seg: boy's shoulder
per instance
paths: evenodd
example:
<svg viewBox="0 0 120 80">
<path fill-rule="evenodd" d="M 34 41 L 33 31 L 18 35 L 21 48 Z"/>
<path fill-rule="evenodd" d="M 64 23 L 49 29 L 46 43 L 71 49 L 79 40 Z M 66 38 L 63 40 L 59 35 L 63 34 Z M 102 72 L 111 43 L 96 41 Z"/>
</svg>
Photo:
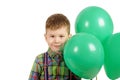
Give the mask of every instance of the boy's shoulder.
<svg viewBox="0 0 120 80">
<path fill-rule="evenodd" d="M 42 54 L 38 54 L 37 57 L 38 58 L 43 58 L 45 53 L 40 53 Z"/>
<path fill-rule="evenodd" d="M 46 53 L 42 53 L 38 55 L 37 55 L 35 60 L 38 64 L 42 64 L 44 59 L 44 54 Z"/>
</svg>

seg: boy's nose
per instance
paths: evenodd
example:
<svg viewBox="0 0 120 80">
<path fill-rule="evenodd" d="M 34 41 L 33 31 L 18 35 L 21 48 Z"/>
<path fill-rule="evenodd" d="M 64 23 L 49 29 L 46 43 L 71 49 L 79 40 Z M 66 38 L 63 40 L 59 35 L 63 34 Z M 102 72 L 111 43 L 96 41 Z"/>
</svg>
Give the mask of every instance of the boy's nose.
<svg viewBox="0 0 120 80">
<path fill-rule="evenodd" d="M 55 40 L 55 42 L 60 42 L 60 38 L 56 37 Z"/>
</svg>

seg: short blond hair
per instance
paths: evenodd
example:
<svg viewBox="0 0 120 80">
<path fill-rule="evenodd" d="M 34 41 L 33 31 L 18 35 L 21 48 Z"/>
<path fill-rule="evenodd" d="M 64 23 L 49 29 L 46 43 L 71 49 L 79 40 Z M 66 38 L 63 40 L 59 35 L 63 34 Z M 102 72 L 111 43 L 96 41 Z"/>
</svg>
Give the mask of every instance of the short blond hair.
<svg viewBox="0 0 120 80">
<path fill-rule="evenodd" d="M 56 30 L 62 27 L 66 27 L 69 35 L 70 33 L 70 23 L 68 19 L 65 15 L 59 13 L 55 13 L 57 14 L 54 14 L 48 17 L 48 19 L 46 21 L 46 29 Z"/>
</svg>

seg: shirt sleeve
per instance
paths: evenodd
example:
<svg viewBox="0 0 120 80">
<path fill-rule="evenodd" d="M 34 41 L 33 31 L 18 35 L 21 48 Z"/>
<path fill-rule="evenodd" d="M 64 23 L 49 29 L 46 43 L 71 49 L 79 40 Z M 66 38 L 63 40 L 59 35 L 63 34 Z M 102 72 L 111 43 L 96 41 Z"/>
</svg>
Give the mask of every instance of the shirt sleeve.
<svg viewBox="0 0 120 80">
<path fill-rule="evenodd" d="M 41 72 L 42 70 L 40 61 L 41 59 L 40 60 L 38 56 L 36 57 L 34 62 L 30 73 L 29 78 L 28 80 L 39 80 L 40 78 Z"/>
</svg>

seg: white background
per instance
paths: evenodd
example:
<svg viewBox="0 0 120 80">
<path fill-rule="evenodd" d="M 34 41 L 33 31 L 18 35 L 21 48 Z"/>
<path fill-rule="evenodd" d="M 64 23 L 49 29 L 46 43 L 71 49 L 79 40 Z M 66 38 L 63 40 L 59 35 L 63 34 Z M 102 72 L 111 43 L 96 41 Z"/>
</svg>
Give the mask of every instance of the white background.
<svg viewBox="0 0 120 80">
<path fill-rule="evenodd" d="M 62 13 L 66 15 L 70 21 L 71 23 L 71 33 L 74 34 L 75 34 L 74 27 L 76 17 L 80 11 L 86 7 L 91 6 L 98 6 L 106 10 L 110 15 L 113 21 L 114 25 L 114 33 L 119 32 L 120 32 L 120 28 L 119 30 L 120 24 L 120 11 L 119 6 L 120 8 L 119 0 L 72 0 L 1 0 L 0 3 L 0 80 L 28 80 L 28 77 L 34 60 L 37 55 L 41 53 L 46 51 L 48 49 L 44 38 L 45 28 L 45 22 L 48 16 L 54 13 Z M 106 75 L 104 69 L 105 68 L 102 68 L 98 75 L 98 80 L 109 80 Z"/>
</svg>

